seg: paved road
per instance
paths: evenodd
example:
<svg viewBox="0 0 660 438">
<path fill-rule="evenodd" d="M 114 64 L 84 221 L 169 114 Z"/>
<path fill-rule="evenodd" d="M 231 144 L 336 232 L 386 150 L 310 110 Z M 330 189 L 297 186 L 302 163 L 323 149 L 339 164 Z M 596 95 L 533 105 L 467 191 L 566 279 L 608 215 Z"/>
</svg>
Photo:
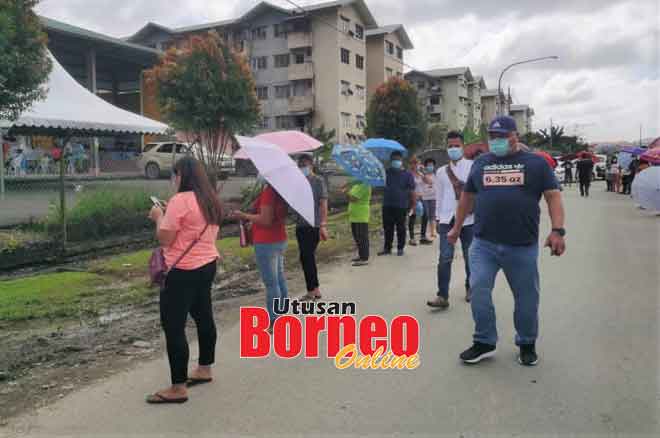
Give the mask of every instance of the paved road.
<svg viewBox="0 0 660 438">
<path fill-rule="evenodd" d="M 515 363 L 511 297 L 500 275 L 495 293 L 501 341 L 495 360 L 470 367 L 459 364 L 456 356 L 469 344 L 472 326 L 468 305 L 456 297 L 448 311 L 437 313 L 427 310 L 424 301 L 434 293 L 435 247 L 411 248 L 405 258 L 381 258 L 366 268 L 335 267 L 321 273 L 326 294 L 340 300 L 357 300 L 359 313 L 377 313 L 389 317 L 405 313 L 417 315 L 422 327 L 421 367 L 414 371 L 337 371 L 329 360 L 239 360 L 237 326 L 223 332 L 218 353 L 217 383 L 192 390 L 189 404 L 173 407 L 152 407 L 141 402 L 144 395 L 162 385 L 168 378 L 165 360 L 153 362 L 74 394 L 16 423 L 31 436 L 164 436 L 240 434 L 329 435 L 337 434 L 481 436 L 486 433 L 502 436 L 560 435 L 619 436 L 658 436 L 658 274 L 660 218 L 645 216 L 633 207 L 628 198 L 595 190 L 592 198 L 583 201 L 572 190 L 566 196 L 569 235 L 567 256 L 552 259 L 545 250 L 541 258 L 542 284 L 540 363 L 536 368 L 524 368 Z M 458 296 L 462 279 L 457 267 L 453 286 Z"/>
</svg>

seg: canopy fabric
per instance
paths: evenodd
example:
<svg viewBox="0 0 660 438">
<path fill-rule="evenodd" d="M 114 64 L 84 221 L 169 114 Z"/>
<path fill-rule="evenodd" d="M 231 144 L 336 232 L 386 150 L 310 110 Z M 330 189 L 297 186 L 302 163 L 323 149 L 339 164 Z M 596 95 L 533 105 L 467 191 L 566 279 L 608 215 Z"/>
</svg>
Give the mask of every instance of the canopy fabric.
<svg viewBox="0 0 660 438">
<path fill-rule="evenodd" d="M 29 110 L 22 113 L 16 121 L 0 120 L 0 127 L 7 128 L 46 130 L 69 130 L 93 134 L 100 133 L 163 134 L 168 129 L 167 125 L 119 108 L 107 102 L 89 91 L 81 85 L 71 76 L 66 71 L 50 52 L 47 52 L 54 66 L 48 80 L 46 98 L 35 103 Z"/>
</svg>

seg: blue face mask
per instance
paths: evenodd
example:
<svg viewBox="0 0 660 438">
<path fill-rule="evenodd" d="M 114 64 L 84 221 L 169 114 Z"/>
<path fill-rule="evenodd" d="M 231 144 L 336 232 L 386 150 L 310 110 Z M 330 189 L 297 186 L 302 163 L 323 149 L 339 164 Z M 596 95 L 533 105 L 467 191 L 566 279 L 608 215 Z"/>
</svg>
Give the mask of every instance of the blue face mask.
<svg viewBox="0 0 660 438">
<path fill-rule="evenodd" d="M 430 173 L 433 173 L 434 171 L 434 166 L 432 165 L 427 165 L 426 167 L 426 171 Z"/>
<path fill-rule="evenodd" d="M 446 151 L 448 151 L 448 155 L 451 161 L 457 161 L 460 160 L 463 156 L 463 152 L 462 148 L 456 147 L 451 147 Z"/>
<path fill-rule="evenodd" d="M 311 171 L 310 167 L 306 166 L 304 167 L 302 167 L 301 170 L 304 176 L 308 177 L 311 173 Z"/>
<path fill-rule="evenodd" d="M 510 149 L 509 142 L 507 138 L 497 138 L 489 140 L 489 145 L 490 151 L 494 153 L 496 156 L 501 157 L 505 156 L 509 153 Z"/>
<path fill-rule="evenodd" d="M 403 164 L 401 160 L 395 160 L 391 161 L 391 167 L 395 169 L 399 169 L 401 168 Z"/>
</svg>

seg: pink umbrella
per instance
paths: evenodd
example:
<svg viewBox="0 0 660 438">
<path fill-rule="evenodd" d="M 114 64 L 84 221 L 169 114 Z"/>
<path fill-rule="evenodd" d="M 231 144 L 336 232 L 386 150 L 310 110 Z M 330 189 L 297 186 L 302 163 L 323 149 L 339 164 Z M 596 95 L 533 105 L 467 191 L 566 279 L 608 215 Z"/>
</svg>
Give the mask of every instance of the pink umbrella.
<svg viewBox="0 0 660 438">
<path fill-rule="evenodd" d="M 312 151 L 320 148 L 323 144 L 314 138 L 300 131 L 277 131 L 263 134 L 254 137 L 257 139 L 277 146 L 290 155 L 305 152 Z M 234 159 L 247 159 L 249 158 L 244 150 L 240 150 L 234 154 Z"/>
<path fill-rule="evenodd" d="M 647 151 L 640 156 L 640 159 L 655 165 L 659 165 L 660 163 L 660 147 L 656 147 Z"/>
</svg>

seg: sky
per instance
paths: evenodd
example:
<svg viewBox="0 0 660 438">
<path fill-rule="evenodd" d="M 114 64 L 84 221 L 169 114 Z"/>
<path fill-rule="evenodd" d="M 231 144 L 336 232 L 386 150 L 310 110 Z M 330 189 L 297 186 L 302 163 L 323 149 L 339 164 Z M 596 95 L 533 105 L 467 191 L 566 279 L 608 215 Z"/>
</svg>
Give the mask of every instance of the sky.
<svg viewBox="0 0 660 438">
<path fill-rule="evenodd" d="M 483 75 L 488 88 L 496 88 L 499 74 L 508 64 L 521 60 L 546 56 L 560 56 L 558 61 L 546 61 L 514 67 L 505 74 L 502 83 L 506 91 L 510 86 L 515 104 L 528 104 L 535 110 L 534 129 L 546 128 L 551 124 L 562 125 L 569 134 L 582 136 L 590 142 L 638 140 L 641 126 L 643 138 L 660 137 L 660 0 L 366 0 L 379 25 L 403 23 L 416 48 L 405 53 L 405 62 L 417 70 L 462 66 L 468 66 L 474 75 Z M 199 24 L 233 18 L 257 4 L 260 0 L 42 0 L 36 11 L 45 16 L 118 37 L 131 35 L 149 21 L 172 27 Z M 273 4 L 284 7 L 292 6 L 285 0 L 272 0 Z M 313 0 L 292 0 L 302 6 L 318 2 Z"/>
</svg>

